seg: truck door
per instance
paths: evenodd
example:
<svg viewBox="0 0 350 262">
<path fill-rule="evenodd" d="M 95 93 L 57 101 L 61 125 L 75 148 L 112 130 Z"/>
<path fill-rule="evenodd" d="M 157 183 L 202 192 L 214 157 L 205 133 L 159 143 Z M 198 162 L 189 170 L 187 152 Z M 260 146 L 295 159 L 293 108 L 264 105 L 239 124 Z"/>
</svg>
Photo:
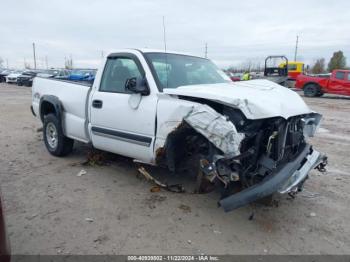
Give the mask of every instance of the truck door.
<svg viewBox="0 0 350 262">
<path fill-rule="evenodd" d="M 94 147 L 111 152 L 131 157 L 142 161 L 149 162 L 153 157 L 153 144 L 155 137 L 155 126 L 157 99 L 157 95 L 151 92 L 149 95 L 143 96 L 138 100 L 141 94 L 134 94 L 125 88 L 126 80 L 133 77 L 144 77 L 145 73 L 138 57 L 133 54 L 116 54 L 116 56 L 108 57 L 100 82 L 100 86 L 96 88 L 90 99 L 90 125 L 89 127 Z"/>
<path fill-rule="evenodd" d="M 329 81 L 329 83 L 328 88 L 330 93 L 343 94 L 344 94 L 345 90 L 345 86 L 346 82 L 345 77 L 345 72 L 343 71 L 337 71 L 333 72 Z"/>
<path fill-rule="evenodd" d="M 344 95 L 348 95 L 349 97 L 350 93 L 350 71 L 346 73 L 346 77 L 344 85 Z"/>
</svg>

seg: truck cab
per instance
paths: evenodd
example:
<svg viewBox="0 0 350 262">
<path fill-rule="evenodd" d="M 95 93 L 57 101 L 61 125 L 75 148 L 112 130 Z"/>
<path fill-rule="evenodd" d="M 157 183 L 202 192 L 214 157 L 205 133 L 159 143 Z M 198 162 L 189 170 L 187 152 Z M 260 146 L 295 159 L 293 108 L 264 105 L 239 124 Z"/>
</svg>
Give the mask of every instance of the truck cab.
<svg viewBox="0 0 350 262">
<path fill-rule="evenodd" d="M 304 71 L 304 64 L 303 62 L 289 61 L 288 62 L 288 67 L 287 65 L 288 73 L 288 80 L 291 81 L 295 81 L 298 75 L 302 74 Z M 278 66 L 281 68 L 285 68 L 286 67 L 286 63 L 282 63 Z"/>
</svg>

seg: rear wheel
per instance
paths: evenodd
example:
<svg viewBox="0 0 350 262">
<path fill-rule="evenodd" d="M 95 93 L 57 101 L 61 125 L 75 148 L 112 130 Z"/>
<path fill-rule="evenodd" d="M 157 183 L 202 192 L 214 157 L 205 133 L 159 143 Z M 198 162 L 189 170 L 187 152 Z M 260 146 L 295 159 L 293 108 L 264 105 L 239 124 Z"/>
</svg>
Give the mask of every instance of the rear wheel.
<svg viewBox="0 0 350 262">
<path fill-rule="evenodd" d="M 68 154 L 72 151 L 74 140 L 71 139 L 63 135 L 62 126 L 60 120 L 53 114 L 47 114 L 44 119 L 43 134 L 45 145 L 47 149 L 52 155 L 57 156 L 64 156 Z"/>
<path fill-rule="evenodd" d="M 305 86 L 303 90 L 304 90 L 304 95 L 307 97 L 313 97 L 317 96 L 320 92 L 318 86 L 314 84 L 309 84 Z"/>
</svg>

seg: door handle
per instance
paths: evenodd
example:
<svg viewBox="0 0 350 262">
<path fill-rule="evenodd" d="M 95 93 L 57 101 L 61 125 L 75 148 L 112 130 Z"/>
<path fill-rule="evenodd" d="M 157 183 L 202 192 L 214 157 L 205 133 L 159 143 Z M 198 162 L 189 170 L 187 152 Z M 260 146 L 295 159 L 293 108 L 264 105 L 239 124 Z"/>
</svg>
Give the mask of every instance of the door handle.
<svg viewBox="0 0 350 262">
<path fill-rule="evenodd" d="M 92 107 L 97 108 L 102 108 L 103 102 L 100 100 L 93 100 L 92 103 Z"/>
</svg>

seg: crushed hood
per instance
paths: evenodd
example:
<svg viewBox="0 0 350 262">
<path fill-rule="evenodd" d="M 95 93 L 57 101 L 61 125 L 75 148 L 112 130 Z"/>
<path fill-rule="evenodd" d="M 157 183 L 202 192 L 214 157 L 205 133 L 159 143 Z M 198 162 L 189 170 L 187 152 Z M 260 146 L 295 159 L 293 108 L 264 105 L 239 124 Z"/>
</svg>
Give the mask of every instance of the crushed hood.
<svg viewBox="0 0 350 262">
<path fill-rule="evenodd" d="M 207 99 L 227 105 L 241 110 L 248 119 L 260 119 L 274 117 L 282 117 L 286 119 L 292 116 L 309 113 L 313 112 L 308 107 L 300 96 L 295 92 L 268 80 L 251 80 L 249 81 L 244 81 L 228 83 L 181 86 L 175 89 L 171 89 L 167 88 L 162 91 L 166 94 L 176 95 Z"/>
</svg>

